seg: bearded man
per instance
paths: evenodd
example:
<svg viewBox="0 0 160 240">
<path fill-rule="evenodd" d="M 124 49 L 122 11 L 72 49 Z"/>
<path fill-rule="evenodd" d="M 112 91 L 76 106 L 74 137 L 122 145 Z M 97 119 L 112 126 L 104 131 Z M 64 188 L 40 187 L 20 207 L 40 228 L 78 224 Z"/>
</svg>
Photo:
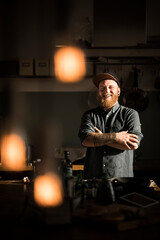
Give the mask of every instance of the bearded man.
<svg viewBox="0 0 160 240">
<path fill-rule="evenodd" d="M 78 136 L 80 139 L 83 146 L 88 148 L 87 149 L 85 160 L 84 173 L 84 179 L 101 178 L 104 173 L 109 178 L 129 177 L 133 177 L 133 153 L 139 146 L 143 135 L 141 132 L 141 126 L 139 117 L 138 112 L 133 109 L 123 106 L 119 104 L 118 100 L 120 93 L 120 83 L 118 78 L 114 74 L 107 72 L 109 73 L 103 73 L 98 75 L 93 78 L 93 82 L 98 89 L 98 96 L 100 104 L 97 108 L 92 109 L 85 112 L 82 117 Z"/>
</svg>

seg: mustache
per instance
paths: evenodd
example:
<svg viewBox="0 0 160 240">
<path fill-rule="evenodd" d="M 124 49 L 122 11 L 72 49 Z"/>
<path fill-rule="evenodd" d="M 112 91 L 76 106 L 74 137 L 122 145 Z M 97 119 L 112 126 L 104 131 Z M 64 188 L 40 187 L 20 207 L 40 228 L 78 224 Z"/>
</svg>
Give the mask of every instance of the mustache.
<svg viewBox="0 0 160 240">
<path fill-rule="evenodd" d="M 107 109 L 111 108 L 116 102 L 118 99 L 118 95 L 115 95 L 111 93 L 109 94 L 104 94 L 104 96 L 99 96 L 99 94 L 97 94 L 97 99 L 101 106 Z M 107 100 L 107 96 L 112 96 L 112 100 L 111 98 L 110 100 L 111 101 Z"/>
<path fill-rule="evenodd" d="M 99 102 L 104 101 L 105 101 L 107 97 L 111 96 L 111 97 L 115 95 L 111 93 L 109 94 L 105 94 L 102 96 L 100 96 L 97 92 L 97 99 Z"/>
<path fill-rule="evenodd" d="M 112 92 L 111 94 L 106 94 L 101 97 L 103 98 L 107 98 L 105 97 L 113 96 Z"/>
</svg>

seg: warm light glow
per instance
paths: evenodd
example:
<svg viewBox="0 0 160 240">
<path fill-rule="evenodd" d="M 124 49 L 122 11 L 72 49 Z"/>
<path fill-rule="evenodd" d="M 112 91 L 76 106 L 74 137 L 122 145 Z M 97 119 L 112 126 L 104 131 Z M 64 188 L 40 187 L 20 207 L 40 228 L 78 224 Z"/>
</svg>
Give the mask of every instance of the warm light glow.
<svg viewBox="0 0 160 240">
<path fill-rule="evenodd" d="M 82 50 L 76 47 L 63 47 L 65 48 L 58 49 L 54 57 L 55 71 L 55 75 L 60 81 L 65 82 L 75 82 L 81 80 L 84 76 L 86 72 L 85 59 L 85 58 L 84 54 Z"/>
<path fill-rule="evenodd" d="M 5 135 L 2 139 L 1 146 L 1 156 L 2 166 L 8 170 L 17 171 L 24 169 L 26 161 L 26 151 L 25 144 L 23 140 L 19 135 L 13 134 L 7 134 L 9 135 Z"/>
<path fill-rule="evenodd" d="M 53 174 L 45 174 L 47 175 L 42 175 L 37 177 L 34 182 L 34 198 L 38 205 L 45 207 L 57 206 L 63 203 L 63 197 L 62 184 L 60 179 L 57 175 Z"/>
</svg>

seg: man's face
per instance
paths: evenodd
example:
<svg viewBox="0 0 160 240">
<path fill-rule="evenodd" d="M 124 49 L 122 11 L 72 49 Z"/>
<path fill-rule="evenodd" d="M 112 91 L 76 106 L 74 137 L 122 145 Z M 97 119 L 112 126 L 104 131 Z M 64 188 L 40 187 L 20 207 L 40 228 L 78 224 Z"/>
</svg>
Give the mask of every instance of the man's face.
<svg viewBox="0 0 160 240">
<path fill-rule="evenodd" d="M 120 89 L 117 83 L 113 80 L 105 79 L 107 80 L 102 80 L 99 85 L 98 90 L 98 97 L 103 108 L 104 107 L 105 109 L 109 109 L 113 107 L 117 101 L 118 99 L 118 97 L 120 93 Z"/>
</svg>

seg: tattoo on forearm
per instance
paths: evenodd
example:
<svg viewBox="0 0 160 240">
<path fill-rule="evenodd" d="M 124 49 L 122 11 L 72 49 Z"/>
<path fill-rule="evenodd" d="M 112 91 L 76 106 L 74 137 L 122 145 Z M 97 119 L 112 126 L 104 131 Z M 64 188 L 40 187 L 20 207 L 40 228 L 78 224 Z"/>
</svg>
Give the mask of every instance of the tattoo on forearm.
<svg viewBox="0 0 160 240">
<path fill-rule="evenodd" d="M 116 142 L 116 133 L 112 133 L 112 141 L 115 142 Z"/>
<path fill-rule="evenodd" d="M 95 134 L 93 138 L 94 146 L 96 147 L 106 145 L 108 143 L 114 143 L 116 140 L 116 133 L 106 133 L 102 134 Z"/>
<path fill-rule="evenodd" d="M 95 147 L 105 145 L 105 138 L 104 134 L 95 134 L 93 139 L 94 145 Z"/>
</svg>

